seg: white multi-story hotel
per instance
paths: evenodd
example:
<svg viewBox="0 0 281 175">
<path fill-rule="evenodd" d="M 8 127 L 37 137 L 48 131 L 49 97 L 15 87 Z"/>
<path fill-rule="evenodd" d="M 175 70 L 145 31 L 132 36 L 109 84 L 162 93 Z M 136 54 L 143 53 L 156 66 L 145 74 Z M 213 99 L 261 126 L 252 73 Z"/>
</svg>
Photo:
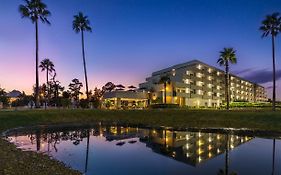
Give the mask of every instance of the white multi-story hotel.
<svg viewBox="0 0 281 175">
<path fill-rule="evenodd" d="M 164 86 L 158 81 L 164 76 L 169 76 L 170 82 L 166 88 L 166 102 L 172 104 L 178 104 L 181 106 L 192 106 L 217 107 L 225 102 L 225 73 L 221 70 L 197 60 L 193 60 L 182 64 L 175 65 L 159 71 L 153 72 L 151 77 L 146 78 L 146 82 L 139 85 L 141 89 L 146 89 L 149 93 L 153 103 L 162 103 L 164 98 Z M 229 86 L 230 90 L 229 96 L 231 101 L 238 101 L 261 102 L 267 100 L 264 87 L 234 75 L 230 74 Z"/>
</svg>

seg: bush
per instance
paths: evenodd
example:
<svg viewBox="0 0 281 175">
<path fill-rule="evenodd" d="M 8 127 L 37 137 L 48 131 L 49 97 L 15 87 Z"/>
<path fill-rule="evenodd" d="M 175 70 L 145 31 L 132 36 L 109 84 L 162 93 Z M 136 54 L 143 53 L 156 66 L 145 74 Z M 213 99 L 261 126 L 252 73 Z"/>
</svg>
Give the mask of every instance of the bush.
<svg viewBox="0 0 281 175">
<path fill-rule="evenodd" d="M 79 106 L 82 108 L 89 108 L 89 103 L 87 99 L 81 99 L 79 103 Z"/>
<path fill-rule="evenodd" d="M 177 104 L 154 104 L 150 105 L 150 108 L 153 109 L 174 109 L 179 108 L 179 105 Z"/>
</svg>

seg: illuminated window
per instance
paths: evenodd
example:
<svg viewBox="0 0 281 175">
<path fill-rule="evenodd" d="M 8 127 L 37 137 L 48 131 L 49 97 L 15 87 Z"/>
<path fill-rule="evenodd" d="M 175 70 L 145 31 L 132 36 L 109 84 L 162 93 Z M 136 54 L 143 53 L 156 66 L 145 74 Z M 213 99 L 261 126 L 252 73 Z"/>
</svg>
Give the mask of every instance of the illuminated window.
<svg viewBox="0 0 281 175">
<path fill-rule="evenodd" d="M 202 85 L 203 87 L 203 82 L 199 81 L 198 82 L 197 80 L 196 85 L 201 87 Z"/>
<path fill-rule="evenodd" d="M 172 75 L 175 76 L 176 74 L 176 73 L 175 69 L 172 69 Z"/>
<path fill-rule="evenodd" d="M 196 73 L 196 77 L 201 78 L 202 78 L 203 75 L 200 73 Z"/>
<path fill-rule="evenodd" d="M 188 79 L 186 79 L 184 80 L 185 84 L 190 84 L 190 80 Z"/>
<path fill-rule="evenodd" d="M 211 76 L 210 76 L 208 76 L 208 80 L 210 80 L 211 82 L 212 78 Z"/>
<path fill-rule="evenodd" d="M 220 97 L 220 93 L 217 93 L 217 97 Z"/>
<path fill-rule="evenodd" d="M 217 90 L 220 90 L 220 86 L 217 86 Z"/>
<path fill-rule="evenodd" d="M 202 66 L 199 64 L 197 67 L 199 70 L 202 69 Z"/>
<path fill-rule="evenodd" d="M 186 88 L 186 93 L 190 93 L 190 89 L 188 88 Z"/>
<path fill-rule="evenodd" d="M 218 77 L 220 74 L 220 72 L 217 72 Z"/>
<path fill-rule="evenodd" d="M 212 84 L 208 84 L 208 88 L 212 88 Z"/>
<path fill-rule="evenodd" d="M 208 70 L 208 73 L 212 73 L 212 69 L 210 67 Z"/>
<path fill-rule="evenodd" d="M 208 92 L 208 96 L 211 96 L 212 94 L 212 92 Z"/>
<path fill-rule="evenodd" d="M 203 95 L 203 91 L 202 90 L 198 90 L 198 95 Z"/>
<path fill-rule="evenodd" d="M 186 75 L 190 75 L 190 73 L 187 69 L 186 74 Z"/>
</svg>

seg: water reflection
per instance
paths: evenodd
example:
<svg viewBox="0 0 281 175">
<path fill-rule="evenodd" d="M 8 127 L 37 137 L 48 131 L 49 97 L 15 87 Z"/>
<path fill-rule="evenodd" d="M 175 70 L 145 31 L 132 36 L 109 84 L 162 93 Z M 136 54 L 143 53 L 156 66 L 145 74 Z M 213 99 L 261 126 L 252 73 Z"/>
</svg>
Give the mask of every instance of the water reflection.
<svg viewBox="0 0 281 175">
<path fill-rule="evenodd" d="M 224 157 L 224 162 L 216 171 L 217 175 L 228 174 L 239 174 L 234 171 L 229 171 L 231 157 L 229 154 L 233 150 L 246 143 L 251 141 L 253 137 L 240 135 L 236 135 L 230 132 L 218 133 L 208 133 L 200 131 L 195 132 L 185 131 L 177 131 L 169 129 L 146 129 L 134 127 L 100 125 L 90 128 L 65 128 L 64 130 L 58 129 L 39 129 L 31 131 L 18 131 L 8 138 L 18 146 L 23 149 L 38 151 L 54 156 L 59 152 L 65 152 L 65 147 L 58 148 L 59 145 L 65 142 L 78 146 L 83 143 L 84 148 L 79 150 L 84 156 L 84 168 L 79 170 L 87 175 L 88 170 L 88 166 L 92 166 L 89 160 L 89 154 L 95 150 L 95 146 L 91 146 L 91 139 L 98 138 L 103 138 L 108 143 L 114 143 L 115 147 L 122 147 L 130 145 L 139 144 L 145 145 L 146 149 L 150 149 L 155 153 L 191 166 L 195 168 L 217 157 L 222 156 Z M 274 174 L 275 162 L 275 139 L 273 139 L 272 170 L 272 174 Z"/>
</svg>

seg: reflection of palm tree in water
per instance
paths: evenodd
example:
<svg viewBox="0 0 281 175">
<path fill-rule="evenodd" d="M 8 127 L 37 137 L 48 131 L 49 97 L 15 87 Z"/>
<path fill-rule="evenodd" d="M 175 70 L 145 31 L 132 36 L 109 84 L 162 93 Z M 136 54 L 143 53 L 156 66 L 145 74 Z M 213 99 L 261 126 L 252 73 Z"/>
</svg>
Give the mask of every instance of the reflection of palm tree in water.
<svg viewBox="0 0 281 175">
<path fill-rule="evenodd" d="M 39 151 L 40 151 L 40 150 L 41 142 L 40 144 L 41 138 L 41 134 L 39 130 L 37 131 L 36 132 L 36 150 Z"/>
<path fill-rule="evenodd" d="M 273 139 L 273 150 L 272 163 L 272 175 L 274 175 L 275 167 L 275 139 Z"/>
<path fill-rule="evenodd" d="M 226 137 L 226 143 L 225 147 L 226 145 L 225 158 L 225 165 L 224 170 L 220 169 L 217 174 L 218 175 L 239 175 L 235 172 L 231 172 L 230 174 L 228 173 L 229 169 L 229 147 L 230 149 L 229 140 L 229 135 L 227 132 Z"/>
<path fill-rule="evenodd" d="M 90 135 L 90 130 L 87 130 L 87 143 L 86 156 L 85 169 L 85 174 L 86 174 L 88 167 L 88 159 L 89 149 Z"/>
</svg>

